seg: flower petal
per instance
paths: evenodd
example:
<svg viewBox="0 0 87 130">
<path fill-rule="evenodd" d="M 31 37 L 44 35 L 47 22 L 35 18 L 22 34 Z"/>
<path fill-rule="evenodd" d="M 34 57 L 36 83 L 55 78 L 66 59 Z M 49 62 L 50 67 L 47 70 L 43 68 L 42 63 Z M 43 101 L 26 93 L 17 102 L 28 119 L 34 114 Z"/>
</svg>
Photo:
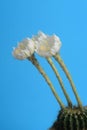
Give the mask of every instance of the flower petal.
<svg viewBox="0 0 87 130">
<path fill-rule="evenodd" d="M 33 37 L 32 39 L 34 40 L 35 44 L 35 52 L 39 54 L 41 56 L 45 57 L 49 57 L 54 55 L 59 52 L 61 46 L 61 42 L 59 38 L 60 37 L 58 37 L 55 35 L 50 36 L 46 35 L 42 32 L 39 32 L 38 35 Z"/>
<path fill-rule="evenodd" d="M 24 39 L 23 41 L 19 42 L 18 47 L 14 48 L 13 53 L 12 53 L 14 57 L 20 60 L 21 60 L 25 59 L 29 57 L 33 54 L 35 50 L 35 46 L 33 40 L 28 38 Z"/>
</svg>

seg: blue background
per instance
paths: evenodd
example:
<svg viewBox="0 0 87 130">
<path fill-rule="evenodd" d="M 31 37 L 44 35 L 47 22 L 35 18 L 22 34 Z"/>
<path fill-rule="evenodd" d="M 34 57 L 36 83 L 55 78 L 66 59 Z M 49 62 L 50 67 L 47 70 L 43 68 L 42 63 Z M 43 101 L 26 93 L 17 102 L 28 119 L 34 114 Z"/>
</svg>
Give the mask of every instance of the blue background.
<svg viewBox="0 0 87 130">
<path fill-rule="evenodd" d="M 54 33 L 59 36 L 62 42 L 62 45 L 60 53 L 68 68 L 72 76 L 83 104 L 83 105 L 87 105 L 87 98 L 86 100 L 87 92 L 87 34 L 87 0 L 42 0 L 44 1 L 38 0 L 0 0 L 0 130 L 47 130 L 52 124 L 55 120 L 60 109 L 58 104 L 45 81 L 32 64 L 26 60 L 23 61 L 15 60 L 12 55 L 12 47 L 16 46 L 17 42 L 27 37 L 31 37 L 36 34 L 40 30 L 47 34 L 51 35 Z M 58 83 L 54 74 L 44 58 L 37 56 L 38 59 L 52 81 L 56 89 L 59 94 L 65 105 L 67 105 L 66 101 L 62 93 Z M 76 104 L 76 101 L 70 87 L 69 83 L 64 74 L 57 63 L 54 61 L 62 77 L 67 90 L 74 104 Z"/>
</svg>

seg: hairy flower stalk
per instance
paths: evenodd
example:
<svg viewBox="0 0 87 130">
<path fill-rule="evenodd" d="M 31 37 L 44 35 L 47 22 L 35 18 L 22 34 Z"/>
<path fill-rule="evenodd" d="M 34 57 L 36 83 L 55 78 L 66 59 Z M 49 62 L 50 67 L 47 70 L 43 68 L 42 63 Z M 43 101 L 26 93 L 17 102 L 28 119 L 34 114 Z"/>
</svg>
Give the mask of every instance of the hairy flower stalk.
<svg viewBox="0 0 87 130">
<path fill-rule="evenodd" d="M 42 68 L 39 64 L 39 63 L 33 54 L 31 57 L 28 57 L 28 61 L 29 59 L 32 63 L 39 71 L 44 78 L 48 84 L 52 92 L 60 105 L 60 106 L 63 110 L 65 107 L 60 98 L 56 92 L 53 85 L 52 84 L 49 78 L 46 74 Z"/>
<path fill-rule="evenodd" d="M 59 73 L 54 64 L 51 58 L 46 58 L 48 62 L 52 68 L 58 80 L 64 94 L 68 103 L 68 106 L 71 107 L 72 107 L 72 103 L 69 97 L 67 92 L 66 91 L 63 83 Z"/>
<path fill-rule="evenodd" d="M 39 32 L 37 36 L 35 36 L 32 38 L 35 43 L 36 49 L 35 48 L 36 53 L 40 55 L 41 56 L 46 58 L 48 62 L 51 66 L 56 75 L 56 76 L 58 79 L 61 87 L 68 102 L 68 105 L 71 106 L 72 106 L 71 100 L 70 99 L 66 91 L 62 82 L 62 79 L 61 79 L 59 74 L 56 68 L 51 60 L 51 58 L 49 57 L 51 57 L 57 53 L 58 52 L 59 52 L 61 46 L 61 42 L 59 38 L 60 37 L 55 36 L 57 35 L 51 35 L 53 36 L 46 35 L 42 32 Z"/>
<path fill-rule="evenodd" d="M 59 54 L 55 54 L 57 55 L 54 55 L 54 57 L 58 63 L 59 63 L 66 75 L 71 85 L 73 91 L 78 103 L 78 105 L 82 110 L 82 103 L 79 97 L 75 86 L 73 81 L 72 80 L 70 73 L 68 71 L 66 66 L 61 58 Z"/>
</svg>

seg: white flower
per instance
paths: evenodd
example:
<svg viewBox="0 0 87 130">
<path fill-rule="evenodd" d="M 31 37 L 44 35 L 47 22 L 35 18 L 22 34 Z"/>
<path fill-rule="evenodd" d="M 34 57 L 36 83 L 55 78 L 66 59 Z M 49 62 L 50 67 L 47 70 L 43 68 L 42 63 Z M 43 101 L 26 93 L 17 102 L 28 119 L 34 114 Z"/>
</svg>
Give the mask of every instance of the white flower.
<svg viewBox="0 0 87 130">
<path fill-rule="evenodd" d="M 33 36 L 32 40 L 35 42 L 35 46 L 36 50 L 35 48 L 36 53 L 37 53 L 41 56 L 45 57 L 49 57 L 54 55 L 58 52 L 59 52 L 61 46 L 61 42 L 59 38 L 60 37 L 58 37 L 55 35 L 50 36 L 46 35 L 42 32 L 39 32 L 37 36 Z"/>
<path fill-rule="evenodd" d="M 35 49 L 34 43 L 32 39 L 27 38 L 25 39 L 19 43 L 17 47 L 15 48 L 14 49 L 12 53 L 14 57 L 20 60 L 21 60 L 25 59 L 29 57 L 34 53 Z"/>
</svg>

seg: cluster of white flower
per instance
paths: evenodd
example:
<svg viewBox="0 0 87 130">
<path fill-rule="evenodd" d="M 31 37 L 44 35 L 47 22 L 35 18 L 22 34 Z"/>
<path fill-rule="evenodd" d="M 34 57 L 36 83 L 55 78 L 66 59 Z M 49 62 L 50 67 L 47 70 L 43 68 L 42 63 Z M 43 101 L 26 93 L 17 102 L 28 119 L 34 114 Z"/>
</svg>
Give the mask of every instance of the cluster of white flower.
<svg viewBox="0 0 87 130">
<path fill-rule="evenodd" d="M 60 37 L 58 37 L 55 35 L 50 36 L 46 35 L 42 32 L 39 32 L 38 35 L 34 36 L 30 39 L 31 38 L 27 38 L 22 41 L 18 44 L 18 47 L 14 48 L 13 52 L 13 56 L 18 59 L 21 59 L 19 60 L 25 59 L 29 57 L 35 52 L 41 56 L 46 57 L 50 57 L 54 55 L 59 52 L 61 46 L 61 42 L 59 38 Z"/>
</svg>

